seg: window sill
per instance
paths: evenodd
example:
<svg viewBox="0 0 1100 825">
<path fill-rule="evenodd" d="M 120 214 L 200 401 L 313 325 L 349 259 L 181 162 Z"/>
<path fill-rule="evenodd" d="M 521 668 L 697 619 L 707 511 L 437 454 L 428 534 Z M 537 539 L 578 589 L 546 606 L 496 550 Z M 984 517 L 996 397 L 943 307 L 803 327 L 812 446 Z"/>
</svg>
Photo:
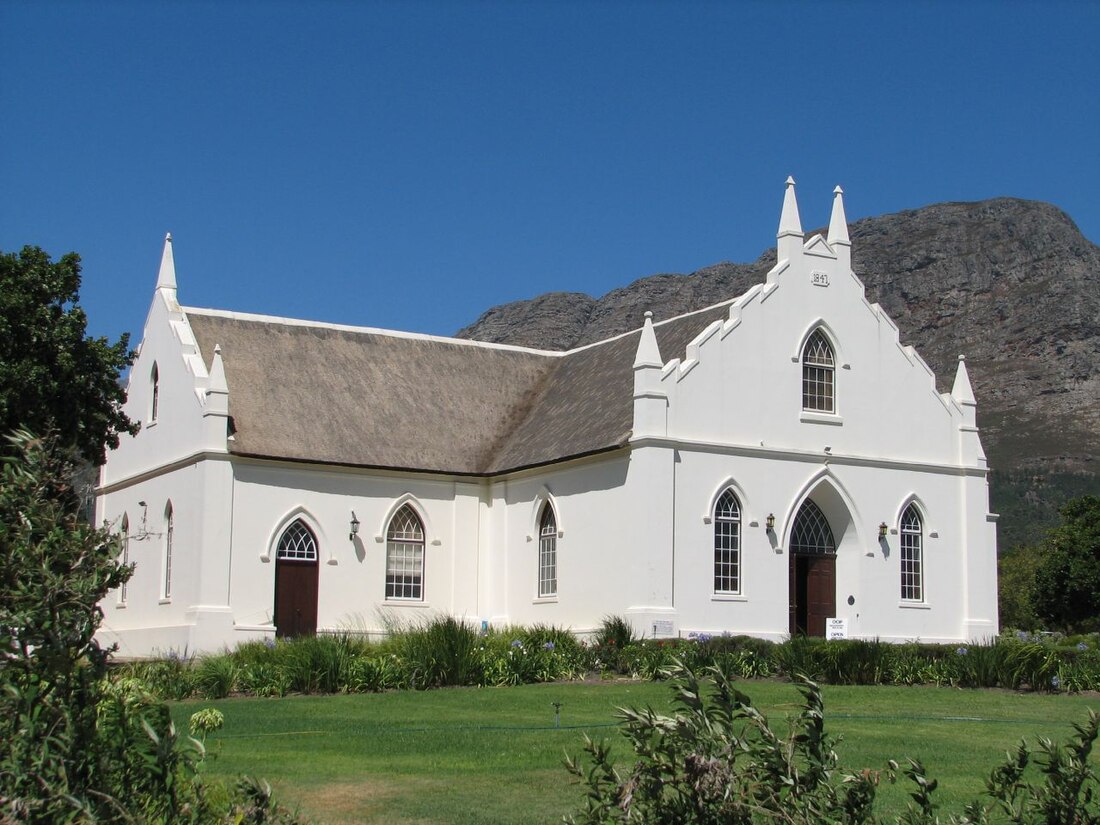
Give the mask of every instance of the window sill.
<svg viewBox="0 0 1100 825">
<path fill-rule="evenodd" d="M 128 606 L 126 602 L 117 602 L 115 606 L 115 609 L 124 609 Z"/>
<path fill-rule="evenodd" d="M 157 601 L 159 605 L 164 605 L 171 604 L 172 600 L 169 596 L 165 598 L 161 598 Z"/>
<path fill-rule="evenodd" d="M 537 597 L 532 600 L 532 604 L 539 604 L 558 603 L 558 596 L 556 595 L 548 596 Z"/>
<path fill-rule="evenodd" d="M 143 423 L 142 428 L 145 430 L 156 427 L 158 422 L 156 419 L 151 421 L 147 421 Z"/>
<path fill-rule="evenodd" d="M 839 426 L 843 426 L 843 418 L 836 414 L 832 413 L 813 412 L 803 410 L 800 415 L 800 421 L 804 423 L 813 423 Z"/>
<path fill-rule="evenodd" d="M 388 598 L 383 601 L 384 606 L 423 608 L 430 607 L 430 603 L 423 600 L 409 599 Z"/>
<path fill-rule="evenodd" d="M 927 610 L 931 609 L 931 605 L 926 602 L 908 601 L 899 601 L 898 607 L 904 609 L 918 609 Z"/>
<path fill-rule="evenodd" d="M 711 595 L 711 601 L 720 602 L 746 602 L 748 601 L 747 597 L 741 594 L 727 593 L 716 593 Z"/>
</svg>

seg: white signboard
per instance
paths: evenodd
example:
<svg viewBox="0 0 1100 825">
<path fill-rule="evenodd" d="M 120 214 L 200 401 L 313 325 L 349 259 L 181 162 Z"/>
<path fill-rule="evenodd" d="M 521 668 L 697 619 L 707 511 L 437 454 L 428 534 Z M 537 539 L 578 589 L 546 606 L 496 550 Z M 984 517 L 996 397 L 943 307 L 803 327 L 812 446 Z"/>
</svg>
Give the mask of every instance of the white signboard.
<svg viewBox="0 0 1100 825">
<path fill-rule="evenodd" d="M 674 629 L 673 622 L 670 620 L 657 620 L 653 622 L 653 633 L 654 637 L 668 637 L 673 635 Z"/>
<path fill-rule="evenodd" d="M 826 618 L 826 638 L 831 640 L 834 639 L 848 639 L 848 618 Z"/>
</svg>

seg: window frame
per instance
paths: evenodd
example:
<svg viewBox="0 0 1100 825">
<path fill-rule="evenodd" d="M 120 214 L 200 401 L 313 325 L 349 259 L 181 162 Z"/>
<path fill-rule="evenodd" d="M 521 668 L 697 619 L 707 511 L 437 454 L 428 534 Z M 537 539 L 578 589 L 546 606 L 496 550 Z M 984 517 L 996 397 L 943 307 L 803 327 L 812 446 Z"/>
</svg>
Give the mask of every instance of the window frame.
<svg viewBox="0 0 1100 825">
<path fill-rule="evenodd" d="M 165 520 L 164 549 L 162 563 L 161 590 L 161 602 L 167 602 L 172 599 L 172 575 L 174 532 L 174 508 L 171 501 L 168 501 L 165 508 Z"/>
<path fill-rule="evenodd" d="M 714 559 L 712 571 L 713 593 L 720 596 L 741 595 L 743 586 L 742 575 L 742 514 L 743 510 L 740 500 L 732 488 L 726 488 L 716 500 L 713 512 L 713 541 Z M 733 510 L 728 506 L 731 502 L 733 506 Z"/>
<path fill-rule="evenodd" d="M 129 566 L 129 534 L 130 528 L 128 514 L 124 513 L 121 520 L 119 535 L 121 545 L 120 562 L 123 566 Z M 124 607 L 127 601 L 128 589 L 128 580 L 122 582 L 119 589 L 118 604 Z"/>
<path fill-rule="evenodd" d="M 159 365 L 154 360 L 150 373 L 150 401 L 149 414 L 147 424 L 151 425 L 157 423 L 159 412 Z"/>
<path fill-rule="evenodd" d="M 274 557 L 276 561 L 318 562 L 319 556 L 319 543 L 315 532 L 300 516 L 290 521 L 280 533 L 276 545 Z M 291 536 L 291 530 L 296 531 Z"/>
<path fill-rule="evenodd" d="M 537 589 L 538 599 L 552 599 L 558 596 L 557 556 L 557 541 L 558 537 L 557 514 L 548 500 L 543 506 L 539 521 L 538 540 Z"/>
<path fill-rule="evenodd" d="M 836 348 L 820 326 L 807 336 L 800 355 L 802 412 L 807 413 L 825 415 L 837 415 L 836 380 Z"/>
<path fill-rule="evenodd" d="M 899 568 L 901 601 L 907 603 L 925 603 L 924 568 L 923 550 L 924 546 L 924 520 L 920 510 L 911 502 L 903 511 L 899 520 Z"/>
<path fill-rule="evenodd" d="M 425 598 L 426 540 L 423 518 L 409 502 L 405 502 L 392 515 L 386 528 L 385 585 L 384 596 L 387 601 L 402 602 L 423 602 Z M 397 573 L 397 552 L 403 553 L 401 568 L 411 568 L 411 572 Z M 396 525 L 399 518 L 407 519 L 404 524 Z M 405 528 L 398 534 L 395 525 Z M 407 529 L 410 524 L 415 526 L 415 532 Z"/>
</svg>

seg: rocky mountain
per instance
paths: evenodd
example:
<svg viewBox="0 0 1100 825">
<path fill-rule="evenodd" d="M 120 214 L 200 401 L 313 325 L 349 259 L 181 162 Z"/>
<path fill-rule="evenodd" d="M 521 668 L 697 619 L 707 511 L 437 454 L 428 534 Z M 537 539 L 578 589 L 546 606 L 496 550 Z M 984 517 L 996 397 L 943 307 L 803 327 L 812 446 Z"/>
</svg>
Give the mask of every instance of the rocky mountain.
<svg viewBox="0 0 1100 825">
<path fill-rule="evenodd" d="M 1100 489 L 1100 247 L 1085 239 L 1067 214 L 1050 204 L 1007 198 L 968 203 L 943 203 L 852 223 L 853 269 L 864 282 L 869 300 L 880 303 L 900 327 L 903 343 L 912 343 L 937 374 L 941 391 L 949 390 L 958 353 L 964 353 L 979 403 L 979 423 L 990 463 L 1021 505 L 1050 506 L 1052 478 L 1073 476 L 1070 488 Z M 775 261 L 774 247 L 750 264 L 719 263 L 690 274 L 660 274 L 641 279 L 598 298 L 578 293 L 553 293 L 493 308 L 458 333 L 459 337 L 561 350 L 593 342 L 640 326 L 647 309 L 659 320 L 735 297 L 763 278 Z"/>
</svg>

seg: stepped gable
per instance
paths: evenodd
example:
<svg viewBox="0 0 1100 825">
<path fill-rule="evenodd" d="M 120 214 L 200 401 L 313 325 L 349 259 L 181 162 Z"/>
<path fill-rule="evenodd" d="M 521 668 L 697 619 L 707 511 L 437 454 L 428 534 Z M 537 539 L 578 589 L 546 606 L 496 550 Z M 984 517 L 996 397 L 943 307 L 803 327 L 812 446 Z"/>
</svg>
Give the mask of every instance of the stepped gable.
<svg viewBox="0 0 1100 825">
<path fill-rule="evenodd" d="M 850 223 L 853 270 L 866 285 L 868 301 L 879 302 L 900 328 L 902 343 L 913 345 L 935 371 L 941 391 L 947 391 L 960 353 L 965 353 L 980 406 L 979 422 L 992 465 L 1000 470 L 1049 465 L 1071 470 L 1094 470 L 1100 460 L 1100 292 L 1100 248 L 1083 237 L 1068 215 L 1050 204 L 1008 197 L 978 202 L 944 203 Z M 654 275 L 594 299 L 585 327 L 567 346 L 579 346 L 640 327 L 646 308 L 666 318 L 732 299 L 763 279 L 775 262 L 774 247 L 751 264 L 718 264 L 687 275 Z M 556 348 L 564 337 L 553 317 L 542 311 L 537 325 L 527 325 L 528 301 L 490 309 L 481 319 L 492 318 L 491 328 L 481 320 L 460 332 L 460 336 L 508 343 L 522 339 L 525 345 Z M 573 330 L 577 316 L 570 316 L 562 326 Z"/>
</svg>

